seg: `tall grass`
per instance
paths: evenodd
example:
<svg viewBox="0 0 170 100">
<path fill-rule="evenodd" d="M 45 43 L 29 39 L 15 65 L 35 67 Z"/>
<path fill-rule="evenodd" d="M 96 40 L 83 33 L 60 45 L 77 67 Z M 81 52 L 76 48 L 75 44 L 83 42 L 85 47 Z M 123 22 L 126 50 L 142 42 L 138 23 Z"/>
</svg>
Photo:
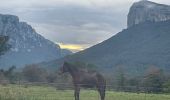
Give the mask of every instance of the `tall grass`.
<svg viewBox="0 0 170 100">
<path fill-rule="evenodd" d="M 74 91 L 72 90 L 55 90 L 57 89 L 53 87 L 43 86 L 27 86 L 29 87 L 14 85 L 8 85 L 6 86 L 0 86 L 0 100 L 74 100 Z M 170 95 L 166 94 L 149 94 L 141 93 L 139 94 L 135 93 L 119 92 L 107 91 L 106 94 L 106 100 L 170 100 Z M 99 93 L 98 95 L 97 91 L 91 90 L 81 90 L 80 96 L 80 100 L 100 100 Z"/>
</svg>

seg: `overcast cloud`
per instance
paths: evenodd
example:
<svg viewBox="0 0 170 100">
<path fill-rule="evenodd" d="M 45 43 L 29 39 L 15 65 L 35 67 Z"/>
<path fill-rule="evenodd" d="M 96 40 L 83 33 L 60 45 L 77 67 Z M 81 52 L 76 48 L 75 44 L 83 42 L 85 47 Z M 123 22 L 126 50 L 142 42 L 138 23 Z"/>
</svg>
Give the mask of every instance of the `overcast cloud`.
<svg viewBox="0 0 170 100">
<path fill-rule="evenodd" d="M 125 28 L 126 28 L 126 22 L 128 11 L 133 2 L 140 1 L 138 0 L 0 0 L 0 13 L 5 14 L 11 14 L 19 16 L 22 21 L 25 21 L 32 25 L 36 30 L 39 33 L 45 37 L 55 42 L 56 43 L 68 44 L 77 45 L 81 45 L 83 49 L 98 43 L 114 35 L 118 32 Z M 152 1 L 164 4 L 170 4 L 170 0 L 150 0 Z"/>
</svg>

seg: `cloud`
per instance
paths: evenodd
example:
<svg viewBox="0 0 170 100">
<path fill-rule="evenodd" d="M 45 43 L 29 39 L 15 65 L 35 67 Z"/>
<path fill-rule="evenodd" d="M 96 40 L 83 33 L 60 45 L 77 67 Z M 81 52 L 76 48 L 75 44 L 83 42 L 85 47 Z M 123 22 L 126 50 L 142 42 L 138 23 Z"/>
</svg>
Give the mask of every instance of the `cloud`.
<svg viewBox="0 0 170 100">
<path fill-rule="evenodd" d="M 28 1 L 24 0 L 0 0 L 1 1 L 1 5 L 4 7 L 36 7 L 34 6 L 41 7 L 46 7 L 44 6 L 52 7 L 63 5 L 77 5 L 89 7 L 107 7 L 119 4 L 122 4 L 122 2 L 123 1 L 123 3 L 127 3 L 128 2 L 133 0 L 131 0 L 121 1 L 121 0 L 120 1 L 106 0 L 26 0 Z"/>
<path fill-rule="evenodd" d="M 41 7 L 49 7 L 47 8 L 51 7 L 62 6 L 72 5 L 76 5 L 92 8 L 102 8 L 119 7 L 123 7 L 122 5 L 128 6 L 134 2 L 141 1 L 139 0 L 0 0 L 1 4 L 0 4 L 2 9 L 2 7 L 11 8 L 15 7 L 18 8 L 24 8 Z M 151 1 L 160 3 L 169 4 L 170 4 L 170 2 L 167 0 L 151 0 Z"/>
<path fill-rule="evenodd" d="M 116 13 L 112 13 L 104 12 L 93 10 L 78 6 L 72 6 L 68 7 L 69 6 L 61 8 L 53 8 L 55 9 L 49 11 L 43 10 L 38 12 L 36 11 L 31 14 L 34 15 L 34 21 L 30 23 L 30 24 L 34 26 L 39 33 L 41 33 L 46 37 L 56 42 L 62 43 L 81 44 L 89 44 L 89 46 L 93 45 L 106 39 L 110 37 L 119 31 L 120 27 L 121 25 L 121 27 L 125 26 L 122 21 L 126 21 L 126 19 L 123 15 L 121 19 L 125 19 L 119 21 L 120 17 L 121 16 L 117 17 Z M 44 12 L 48 12 L 46 13 L 44 15 Z"/>
<path fill-rule="evenodd" d="M 133 2 L 140 1 L 138 0 L 0 0 L 0 13 L 8 14 L 12 14 L 16 15 L 20 17 L 21 21 L 25 21 L 32 25 L 37 31 L 39 33 L 45 37 L 55 42 L 56 43 L 61 43 L 69 47 L 70 45 L 73 46 L 81 46 L 82 49 L 86 48 L 103 41 L 109 38 L 126 27 L 127 17 L 128 11 Z M 170 4 L 170 1 L 166 0 L 151 0 L 159 3 Z"/>
</svg>

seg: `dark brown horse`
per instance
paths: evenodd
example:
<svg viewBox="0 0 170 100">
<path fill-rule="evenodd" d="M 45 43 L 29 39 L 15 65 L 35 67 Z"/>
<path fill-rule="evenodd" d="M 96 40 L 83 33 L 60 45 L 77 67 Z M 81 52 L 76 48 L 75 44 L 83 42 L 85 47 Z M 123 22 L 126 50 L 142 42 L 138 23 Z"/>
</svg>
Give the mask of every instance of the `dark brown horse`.
<svg viewBox="0 0 170 100">
<path fill-rule="evenodd" d="M 61 72 L 64 73 L 68 72 L 72 77 L 74 86 L 75 87 L 75 91 L 74 96 L 75 96 L 75 100 L 79 100 L 80 87 L 88 88 L 92 88 L 96 87 L 97 88 L 101 98 L 101 100 L 104 100 L 105 98 L 105 94 L 106 82 L 103 76 L 100 74 L 96 72 L 88 72 L 90 71 L 80 69 L 66 62 L 65 61 L 63 65 L 60 69 Z"/>
</svg>

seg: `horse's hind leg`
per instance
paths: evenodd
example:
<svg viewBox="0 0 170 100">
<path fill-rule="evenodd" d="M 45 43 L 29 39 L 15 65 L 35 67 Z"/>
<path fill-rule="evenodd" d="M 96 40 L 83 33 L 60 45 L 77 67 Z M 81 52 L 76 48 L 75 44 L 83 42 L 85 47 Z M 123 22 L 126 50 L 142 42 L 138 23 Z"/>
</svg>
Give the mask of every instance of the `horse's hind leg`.
<svg viewBox="0 0 170 100">
<path fill-rule="evenodd" d="M 98 91 L 100 95 L 101 99 L 102 100 L 106 99 L 105 98 L 105 86 L 98 86 Z"/>
<path fill-rule="evenodd" d="M 106 83 L 105 79 L 103 77 L 103 75 L 102 77 L 99 73 L 97 76 L 97 86 L 99 93 L 101 97 L 101 100 L 104 100 L 105 99 L 105 95 Z"/>
</svg>

